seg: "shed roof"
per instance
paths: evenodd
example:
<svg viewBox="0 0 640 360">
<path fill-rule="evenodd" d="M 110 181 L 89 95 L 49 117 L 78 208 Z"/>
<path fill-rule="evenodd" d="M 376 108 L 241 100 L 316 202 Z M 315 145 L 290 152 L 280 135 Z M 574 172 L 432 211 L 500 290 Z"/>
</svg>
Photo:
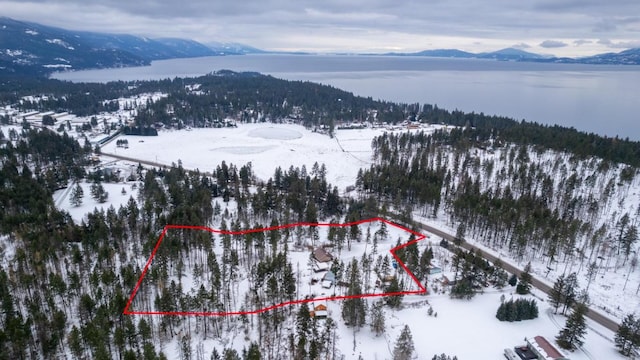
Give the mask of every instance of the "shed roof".
<svg viewBox="0 0 640 360">
<path fill-rule="evenodd" d="M 557 360 L 561 359 L 565 359 L 565 357 L 550 343 L 542 336 L 535 336 L 533 341 L 531 343 L 535 350 L 539 352 L 541 356 L 546 356 L 546 359 Z"/>
<path fill-rule="evenodd" d="M 328 272 L 324 274 L 323 279 L 323 281 L 328 281 L 335 282 L 335 275 L 332 271 L 328 271 Z"/>
</svg>

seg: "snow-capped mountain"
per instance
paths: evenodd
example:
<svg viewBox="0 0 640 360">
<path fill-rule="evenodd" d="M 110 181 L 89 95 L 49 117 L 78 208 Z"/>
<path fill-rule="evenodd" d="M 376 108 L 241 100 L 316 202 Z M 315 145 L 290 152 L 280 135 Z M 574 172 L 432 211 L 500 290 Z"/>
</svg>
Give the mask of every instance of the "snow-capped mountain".
<svg viewBox="0 0 640 360">
<path fill-rule="evenodd" d="M 5 17 L 0 17 L 0 74 L 28 74 L 43 75 L 57 70 L 118 67 L 147 65 L 154 60 L 191 57 L 238 54 L 246 53 L 255 49 L 236 44 L 220 47 L 211 48 L 193 40 L 170 38 L 153 39 L 125 34 L 113 34 L 73 31 L 27 22 L 19 21 Z"/>
</svg>

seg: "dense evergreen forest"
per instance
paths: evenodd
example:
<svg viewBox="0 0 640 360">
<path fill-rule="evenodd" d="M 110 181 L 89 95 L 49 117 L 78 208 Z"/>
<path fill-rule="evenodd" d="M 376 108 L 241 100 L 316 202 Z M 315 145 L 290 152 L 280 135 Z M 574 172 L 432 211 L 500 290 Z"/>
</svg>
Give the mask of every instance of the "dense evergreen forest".
<svg viewBox="0 0 640 360">
<path fill-rule="evenodd" d="M 592 277 L 613 267 L 631 266 L 638 237 L 637 221 L 640 210 L 629 197 L 631 186 L 638 183 L 638 167 L 617 163 L 599 158 L 582 159 L 582 154 L 555 151 L 532 144 L 502 143 L 492 139 L 482 142 L 477 141 L 478 130 L 457 128 L 432 134 L 386 134 L 373 140 L 375 164 L 358 174 L 357 185 L 363 197 L 375 196 L 380 202 L 389 204 L 390 208 L 403 209 L 408 206 L 427 217 L 444 214 L 450 223 L 457 227 L 457 236 L 462 240 L 466 236 L 474 237 L 492 248 L 506 250 L 516 259 L 537 259 L 547 265 L 550 271 L 557 268 L 558 262 L 569 263 L 577 269 L 592 267 Z"/>
<path fill-rule="evenodd" d="M 268 350 L 270 358 L 306 357 L 306 352 L 337 359 L 339 353 L 330 339 L 335 339 L 335 327 L 330 320 L 322 324 L 310 320 L 306 304 L 296 316 L 290 307 L 264 313 L 248 324 L 245 317 L 197 318 L 162 317 L 136 320 L 121 313 L 141 272 L 141 260 L 150 254 L 163 227 L 172 223 L 208 226 L 220 222 L 223 229 L 247 230 L 297 221 L 317 222 L 321 219 L 355 219 L 376 215 L 377 210 L 362 202 L 340 199 L 337 188 L 326 182 L 324 165 L 315 165 L 308 173 L 305 168 L 275 169 L 272 179 L 255 182 L 250 165 L 239 167 L 223 162 L 212 171 L 213 177 L 186 171 L 179 165 L 166 169 L 138 170 L 138 180 L 122 186 L 124 191 L 138 192 L 124 206 L 91 212 L 80 224 L 75 224 L 67 213 L 56 209 L 51 193 L 64 183 L 87 179 L 99 183 L 101 178 L 86 166 L 91 147 L 81 147 L 75 140 L 46 130 L 25 130 L 15 147 L 11 142 L 1 150 L 3 166 L 0 170 L 2 215 L 0 219 L 3 258 L 8 255 L 13 261 L 4 263 L 0 272 L 1 306 L 0 359 L 52 358 L 66 353 L 75 358 L 114 359 L 164 359 L 163 342 L 178 338 L 181 345 L 179 353 L 182 358 L 202 358 L 202 339 L 215 339 L 242 329 L 258 327 L 263 335 L 242 357 Z M 197 232 L 179 232 L 167 237 L 165 245 L 159 253 L 150 279 L 161 284 L 187 263 L 190 269 L 204 273 L 218 286 L 195 297 L 182 293 L 173 281 L 166 286 L 142 291 L 135 303 L 144 309 L 148 303 L 163 311 L 211 308 L 235 304 L 230 285 L 238 265 L 257 270 L 257 279 L 281 279 L 263 290 L 270 296 L 290 300 L 295 287 L 291 266 L 287 264 L 286 247 L 277 234 L 252 237 L 224 236 L 215 241 L 223 245 L 223 255 L 217 258 L 212 251 L 212 238 Z M 356 260 L 345 268 L 345 274 L 358 274 L 359 264 Z M 293 345 L 280 347 L 277 340 L 290 337 Z M 222 357 L 235 360 L 234 349 L 226 349 Z M 353 239 L 344 231 L 335 235 L 337 240 Z M 292 321 L 300 326 L 292 332 L 283 329 Z M 318 337 L 308 342 L 297 342 L 313 333 Z M 235 206 L 233 212 L 226 211 L 226 203 L 232 201 Z M 272 301 L 265 297 L 260 307 Z M 353 281 L 360 281 L 360 275 L 353 275 Z"/>
</svg>

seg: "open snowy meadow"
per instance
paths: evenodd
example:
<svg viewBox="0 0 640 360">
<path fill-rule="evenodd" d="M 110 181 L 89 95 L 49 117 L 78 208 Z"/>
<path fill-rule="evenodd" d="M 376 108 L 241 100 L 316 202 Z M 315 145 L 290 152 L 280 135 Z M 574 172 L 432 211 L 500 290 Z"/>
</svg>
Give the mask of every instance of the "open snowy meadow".
<svg viewBox="0 0 640 360">
<path fill-rule="evenodd" d="M 130 157 L 169 165 L 181 162 L 183 167 L 189 169 L 198 169 L 203 172 L 210 172 L 223 161 L 234 164 L 239 167 L 250 162 L 256 176 L 265 181 L 274 174 L 275 168 L 279 166 L 284 170 L 291 166 L 298 167 L 305 166 L 309 172 L 314 163 L 325 164 L 327 169 L 327 180 L 342 191 L 347 186 L 354 184 L 359 169 L 371 166 L 371 140 L 389 130 L 382 128 L 373 128 L 342 130 L 336 130 L 336 136 L 331 138 L 325 134 L 310 131 L 299 125 L 285 124 L 257 123 L 253 124 L 239 124 L 237 128 L 178 130 L 160 131 L 158 137 L 122 136 L 118 138 L 128 140 L 129 149 L 119 148 L 114 141 L 101 148 L 103 153 Z M 425 127 L 425 132 L 436 127 Z"/>
</svg>

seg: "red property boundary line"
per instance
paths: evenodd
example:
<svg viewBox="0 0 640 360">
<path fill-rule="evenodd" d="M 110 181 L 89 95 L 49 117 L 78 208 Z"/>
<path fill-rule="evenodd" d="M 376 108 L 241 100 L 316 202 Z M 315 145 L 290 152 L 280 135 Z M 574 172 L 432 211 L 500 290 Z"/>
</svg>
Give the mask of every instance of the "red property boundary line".
<svg viewBox="0 0 640 360">
<path fill-rule="evenodd" d="M 363 298 L 382 297 L 399 295 L 422 294 L 427 292 L 426 288 L 398 257 L 396 251 L 425 239 L 427 236 L 380 217 L 353 222 L 340 224 L 332 223 L 313 223 L 303 222 L 265 228 L 253 229 L 238 231 L 224 231 L 202 226 L 176 225 L 166 225 L 163 230 L 135 286 L 123 311 L 123 315 L 162 315 L 185 316 L 215 316 L 248 315 L 258 314 L 278 308 L 296 304 L 307 303 L 317 301 L 324 301 L 341 300 L 353 298 Z M 335 296 L 294 300 L 272 305 L 264 308 L 248 311 L 218 312 L 207 312 L 177 311 L 173 312 L 151 311 L 131 311 L 130 307 L 152 262 L 168 229 L 185 229 L 207 231 L 218 234 L 229 235 L 244 235 L 250 233 L 271 231 L 302 226 L 325 226 L 344 227 L 377 221 L 383 222 L 389 225 L 400 229 L 416 236 L 414 240 L 405 243 L 391 249 L 390 253 L 396 261 L 409 275 L 419 288 L 419 290 L 404 291 L 389 293 L 381 293 Z"/>
</svg>

